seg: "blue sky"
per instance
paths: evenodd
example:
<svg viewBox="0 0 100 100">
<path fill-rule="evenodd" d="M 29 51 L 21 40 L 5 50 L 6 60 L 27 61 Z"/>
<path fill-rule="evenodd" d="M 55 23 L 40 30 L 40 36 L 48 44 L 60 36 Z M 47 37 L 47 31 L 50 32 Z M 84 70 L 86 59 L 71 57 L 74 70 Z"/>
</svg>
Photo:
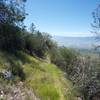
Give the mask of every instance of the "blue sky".
<svg viewBox="0 0 100 100">
<path fill-rule="evenodd" d="M 37 29 L 43 32 L 47 32 L 52 35 L 69 36 L 90 36 L 92 35 L 90 31 L 92 30 L 90 23 L 91 23 L 93 19 L 92 18 L 92 12 L 97 6 L 100 2 L 100 0 L 27 0 L 26 7 L 26 11 L 29 15 L 27 17 L 25 21 L 25 25 L 28 26 L 30 26 L 30 22 L 31 23 L 33 22 L 36 26 Z"/>
</svg>

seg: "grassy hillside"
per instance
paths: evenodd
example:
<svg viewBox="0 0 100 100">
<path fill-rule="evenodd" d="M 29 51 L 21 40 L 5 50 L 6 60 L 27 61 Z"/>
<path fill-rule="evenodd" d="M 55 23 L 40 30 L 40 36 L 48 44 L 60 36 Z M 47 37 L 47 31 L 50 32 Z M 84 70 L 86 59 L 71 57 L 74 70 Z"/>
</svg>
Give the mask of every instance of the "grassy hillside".
<svg viewBox="0 0 100 100">
<path fill-rule="evenodd" d="M 23 70 L 25 76 L 25 80 L 23 82 L 24 86 L 28 88 L 33 90 L 36 96 L 40 98 L 40 100 L 77 100 L 77 95 L 79 95 L 75 88 L 70 81 L 66 79 L 63 72 L 55 65 L 47 62 L 41 59 L 33 57 L 27 54 L 21 52 L 16 54 L 16 56 L 12 54 L 9 54 L 5 52 L 0 52 L 0 70 L 8 69 L 8 70 L 14 67 L 21 67 Z M 14 78 L 11 83 L 11 81 L 6 82 L 2 79 L 0 77 L 0 81 L 6 84 L 12 83 L 15 84 L 14 82 L 18 83 L 20 80 L 20 78 L 16 76 L 14 76 Z"/>
</svg>

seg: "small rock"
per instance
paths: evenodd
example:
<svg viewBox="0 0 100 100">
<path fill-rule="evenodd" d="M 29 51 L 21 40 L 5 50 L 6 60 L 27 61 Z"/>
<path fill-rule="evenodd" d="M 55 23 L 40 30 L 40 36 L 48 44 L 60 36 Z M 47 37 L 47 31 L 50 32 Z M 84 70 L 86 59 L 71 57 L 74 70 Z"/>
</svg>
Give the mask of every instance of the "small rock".
<svg viewBox="0 0 100 100">
<path fill-rule="evenodd" d="M 0 91 L 0 100 L 4 98 L 4 92 L 2 91 Z"/>
<path fill-rule="evenodd" d="M 2 70 L 4 71 L 0 72 L 2 77 L 6 79 L 11 79 L 12 77 L 12 73 L 10 71 Z"/>
</svg>

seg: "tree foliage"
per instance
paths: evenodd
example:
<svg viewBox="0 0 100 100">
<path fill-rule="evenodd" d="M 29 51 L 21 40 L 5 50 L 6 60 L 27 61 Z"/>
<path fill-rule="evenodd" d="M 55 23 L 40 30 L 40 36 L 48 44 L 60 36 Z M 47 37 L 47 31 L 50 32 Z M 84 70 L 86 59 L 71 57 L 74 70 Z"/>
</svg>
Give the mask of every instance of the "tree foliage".
<svg viewBox="0 0 100 100">
<path fill-rule="evenodd" d="M 38 31 L 33 32 L 35 33 L 26 33 L 25 38 L 25 49 L 29 52 L 31 52 L 29 53 L 34 55 L 35 54 L 40 57 L 43 57 L 44 56 L 46 51 L 47 51 L 51 48 L 52 44 L 50 43 L 52 43 L 51 40 L 52 42 L 50 35 L 49 35 L 46 33 L 42 33 Z"/>
<path fill-rule="evenodd" d="M 20 3 L 15 0 L 1 0 L 0 3 L 0 48 L 3 49 L 9 50 L 12 51 L 16 50 L 23 49 L 24 44 L 23 37 L 22 26 L 23 28 L 23 22 L 25 18 L 26 13 L 25 12 L 24 5 L 24 1 L 21 1 Z"/>
<path fill-rule="evenodd" d="M 24 4 L 24 0 L 21 0 L 21 2 L 17 2 L 17 0 L 0 0 L 0 23 L 2 24 L 6 23 L 18 25 L 22 24 L 23 20 L 24 21 L 26 13 L 25 14 Z"/>
<path fill-rule="evenodd" d="M 97 41 L 100 41 L 100 3 L 97 8 L 93 11 L 92 16 L 93 14 L 93 23 L 91 24 L 93 28 L 92 34 L 93 33 L 95 33 Z M 96 44 L 96 48 L 97 50 L 100 46 L 100 44 L 98 44 L 97 46 Z"/>
</svg>

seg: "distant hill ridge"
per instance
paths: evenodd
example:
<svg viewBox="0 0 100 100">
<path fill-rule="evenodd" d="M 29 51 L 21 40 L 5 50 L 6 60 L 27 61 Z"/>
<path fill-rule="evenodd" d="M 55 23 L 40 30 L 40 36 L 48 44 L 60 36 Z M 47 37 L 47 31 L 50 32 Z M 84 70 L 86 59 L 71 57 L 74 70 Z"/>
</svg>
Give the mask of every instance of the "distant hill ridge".
<svg viewBox="0 0 100 100">
<path fill-rule="evenodd" d="M 73 48 L 86 49 L 92 49 L 93 48 L 95 44 L 100 44 L 100 40 L 99 42 L 97 42 L 95 37 L 73 37 L 59 36 L 53 36 L 53 39 L 59 44 L 57 45 L 64 46 L 65 46 Z"/>
</svg>

